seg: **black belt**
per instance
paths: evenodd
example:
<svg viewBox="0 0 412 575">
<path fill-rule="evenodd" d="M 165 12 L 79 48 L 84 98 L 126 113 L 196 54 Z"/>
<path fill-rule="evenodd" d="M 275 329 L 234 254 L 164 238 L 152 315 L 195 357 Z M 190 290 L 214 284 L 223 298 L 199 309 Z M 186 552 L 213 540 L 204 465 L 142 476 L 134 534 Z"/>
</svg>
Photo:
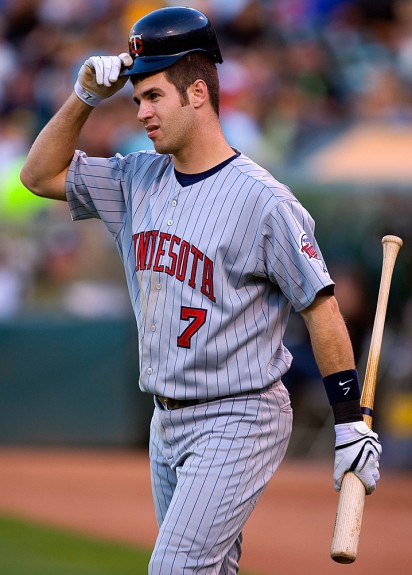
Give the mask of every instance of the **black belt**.
<svg viewBox="0 0 412 575">
<path fill-rule="evenodd" d="M 215 397 L 211 398 L 180 400 L 156 395 L 157 399 L 166 410 L 173 410 L 197 405 L 213 401 L 233 398 L 250 394 L 263 392 L 270 388 L 274 384 L 270 384 L 270 385 L 262 389 L 258 390 L 248 390 L 243 392 L 222 396 Z"/>
<path fill-rule="evenodd" d="M 173 410 L 197 405 L 217 400 L 221 400 L 235 397 L 238 394 L 232 394 L 234 395 L 229 395 L 211 398 L 203 399 L 196 399 L 180 400 L 161 396 L 155 395 L 157 399 L 166 410 Z"/>
</svg>

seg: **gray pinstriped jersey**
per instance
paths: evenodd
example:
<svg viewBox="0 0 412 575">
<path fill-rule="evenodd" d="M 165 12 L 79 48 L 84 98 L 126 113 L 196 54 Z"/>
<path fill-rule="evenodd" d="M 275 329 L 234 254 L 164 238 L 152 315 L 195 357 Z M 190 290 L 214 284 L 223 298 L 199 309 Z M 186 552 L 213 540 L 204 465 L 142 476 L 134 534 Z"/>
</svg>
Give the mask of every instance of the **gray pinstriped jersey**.
<svg viewBox="0 0 412 575">
<path fill-rule="evenodd" d="M 315 240 L 313 219 L 287 188 L 249 158 L 241 154 L 217 172 L 194 184 L 183 187 L 177 182 L 171 157 L 150 151 L 109 158 L 92 158 L 79 151 L 75 154 L 67 177 L 67 195 L 73 219 L 100 218 L 113 235 L 124 264 L 128 287 L 138 326 L 141 389 L 151 393 L 180 399 L 216 397 L 265 387 L 277 380 L 289 369 L 292 357 L 283 344 L 283 337 L 291 306 L 297 311 L 305 309 L 323 287 L 333 285 Z"/>
</svg>

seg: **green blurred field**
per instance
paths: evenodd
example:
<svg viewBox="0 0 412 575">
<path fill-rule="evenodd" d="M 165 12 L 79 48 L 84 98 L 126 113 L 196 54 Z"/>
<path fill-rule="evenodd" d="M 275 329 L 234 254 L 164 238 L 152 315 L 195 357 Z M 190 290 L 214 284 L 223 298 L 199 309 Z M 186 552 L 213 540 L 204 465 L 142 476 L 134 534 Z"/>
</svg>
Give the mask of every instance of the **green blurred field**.
<svg viewBox="0 0 412 575">
<path fill-rule="evenodd" d="M 150 555 L 148 551 L 136 549 L 126 545 L 103 541 L 85 537 L 62 530 L 38 525 L 6 516 L 0 516 L 0 574 L 5 575 L 146 575 Z"/>
<path fill-rule="evenodd" d="M 150 555 L 148 551 L 121 544 L 104 541 L 78 535 L 65 530 L 42 526 L 8 516 L 0 515 L 0 575 L 147 575 L 147 571 Z"/>
</svg>

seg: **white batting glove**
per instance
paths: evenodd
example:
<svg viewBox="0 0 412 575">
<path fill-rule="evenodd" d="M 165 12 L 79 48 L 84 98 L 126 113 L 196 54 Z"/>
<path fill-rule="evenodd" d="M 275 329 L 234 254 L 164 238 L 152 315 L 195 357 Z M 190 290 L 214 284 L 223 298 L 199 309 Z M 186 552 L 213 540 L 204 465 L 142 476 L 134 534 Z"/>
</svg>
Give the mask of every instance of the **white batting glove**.
<svg viewBox="0 0 412 575">
<path fill-rule="evenodd" d="M 128 80 L 128 76 L 119 76 L 122 69 L 129 66 L 134 62 L 128 53 L 123 53 L 118 56 L 93 56 L 86 60 L 79 72 L 78 79 L 74 88 L 76 95 L 87 104 L 94 107 L 99 104 L 102 100 L 111 96 L 123 87 Z"/>
<path fill-rule="evenodd" d="M 358 421 L 349 423 L 339 424 L 335 425 L 336 438 L 335 449 L 334 478 L 334 487 L 336 491 L 340 490 L 343 477 L 346 471 L 352 471 L 360 480 L 365 486 L 366 494 L 371 494 L 376 488 L 376 484 L 380 477 L 379 470 L 379 460 L 382 450 L 381 444 L 378 439 L 378 435 L 369 428 L 364 421 Z"/>
<path fill-rule="evenodd" d="M 118 56 L 94 56 L 89 58 L 84 65 L 94 68 L 95 72 L 96 81 L 98 85 L 103 85 L 109 87 L 118 80 L 122 65 L 129 66 L 134 62 L 128 53 L 123 53 Z"/>
</svg>

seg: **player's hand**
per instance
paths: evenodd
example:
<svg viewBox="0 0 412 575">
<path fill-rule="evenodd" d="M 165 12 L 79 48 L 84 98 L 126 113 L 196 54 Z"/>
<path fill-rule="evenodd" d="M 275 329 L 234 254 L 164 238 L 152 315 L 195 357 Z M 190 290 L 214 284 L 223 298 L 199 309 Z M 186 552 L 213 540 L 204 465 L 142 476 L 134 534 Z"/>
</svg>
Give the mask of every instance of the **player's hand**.
<svg viewBox="0 0 412 575">
<path fill-rule="evenodd" d="M 130 55 L 126 53 L 123 53 L 118 56 L 93 56 L 86 60 L 79 72 L 77 82 L 75 88 L 76 93 L 82 100 L 91 105 L 96 105 L 102 100 L 111 96 L 122 88 L 128 80 L 128 76 L 119 76 L 122 69 L 131 65 L 133 61 Z"/>
<path fill-rule="evenodd" d="M 335 425 L 336 438 L 335 449 L 334 478 L 334 487 L 336 491 L 340 490 L 343 477 L 346 471 L 352 471 L 360 480 L 364 484 L 367 495 L 372 493 L 376 488 L 376 484 L 380 477 L 379 470 L 379 461 L 382 450 L 377 434 L 372 431 L 362 420 L 355 422 Z"/>
</svg>

